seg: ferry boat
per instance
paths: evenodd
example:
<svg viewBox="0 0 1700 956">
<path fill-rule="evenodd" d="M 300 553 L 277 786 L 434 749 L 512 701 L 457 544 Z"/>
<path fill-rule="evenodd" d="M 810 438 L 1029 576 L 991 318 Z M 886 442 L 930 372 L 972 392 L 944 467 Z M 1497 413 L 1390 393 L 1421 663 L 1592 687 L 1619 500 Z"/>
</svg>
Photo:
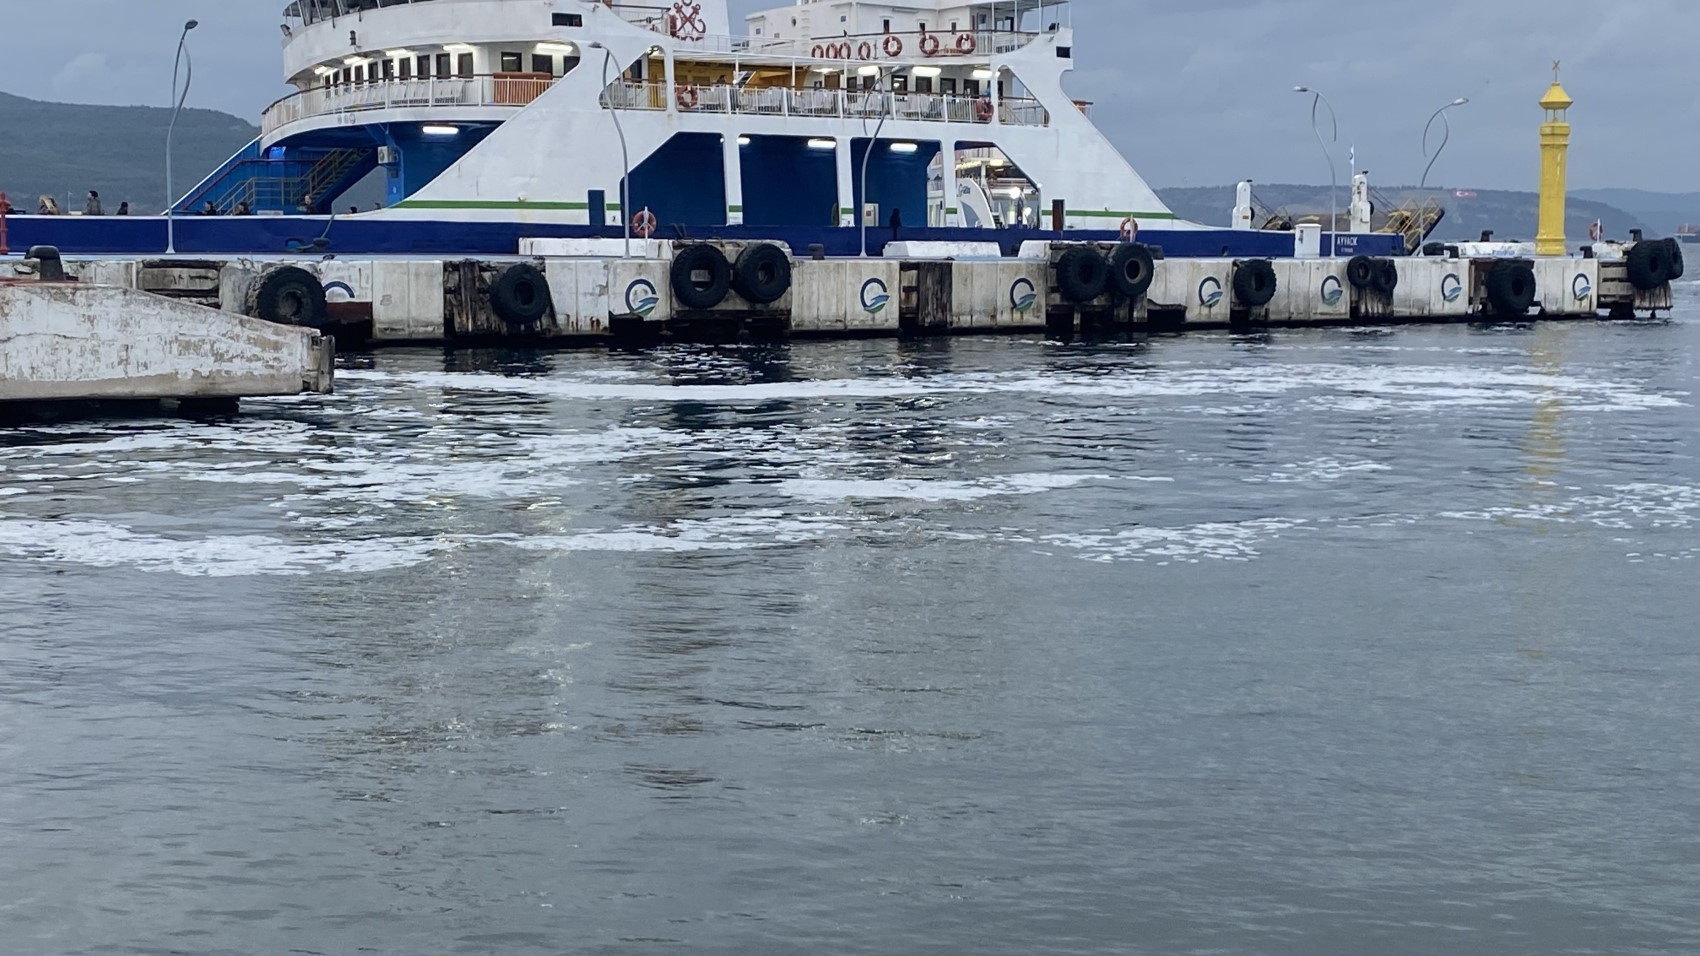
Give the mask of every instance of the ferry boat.
<svg viewBox="0 0 1700 956">
<path fill-rule="evenodd" d="M 1009 256 L 1029 239 L 1124 240 L 1132 236 L 1177 256 L 1287 257 L 1295 254 L 1294 232 L 1204 226 L 1179 219 L 1093 124 L 1090 105 L 1071 98 L 1062 85 L 1077 57 L 1070 5 L 1060 0 L 808 0 L 750 15 L 741 34 L 733 34 L 724 0 L 649 0 L 650 6 L 600 0 L 294 0 L 284 12 L 282 58 L 292 93 L 264 110 L 260 136 L 183 195 L 172 208 L 176 252 L 190 254 L 372 254 L 515 255 L 521 239 L 637 236 L 774 240 L 839 256 L 879 253 L 889 239 L 994 242 Z M 156 255 L 166 248 L 165 217 L 98 218 L 13 216 L 12 245 L 51 244 L 68 254 Z M 374 174 L 382 175 L 387 199 L 380 210 L 337 214 L 344 193 Z M 1365 233 L 1338 236 L 1337 249 L 1376 256 L 1403 253 L 1401 236 Z"/>
<path fill-rule="evenodd" d="M 1680 242 L 1687 243 L 1700 244 L 1700 225 L 1686 224 L 1678 228 L 1677 232 L 1677 237 Z"/>
</svg>

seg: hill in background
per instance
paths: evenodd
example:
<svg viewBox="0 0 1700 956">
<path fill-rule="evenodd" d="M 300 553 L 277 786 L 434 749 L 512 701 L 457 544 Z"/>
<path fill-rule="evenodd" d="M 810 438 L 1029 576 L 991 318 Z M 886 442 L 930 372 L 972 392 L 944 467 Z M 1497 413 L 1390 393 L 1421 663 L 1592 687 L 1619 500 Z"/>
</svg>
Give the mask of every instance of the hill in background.
<svg viewBox="0 0 1700 956">
<path fill-rule="evenodd" d="M 16 208 L 34 213 L 39 195 L 54 195 L 63 205 L 71 197 L 69 210 L 82 210 L 87 191 L 98 190 L 108 213 L 127 200 L 137 214 L 156 214 L 165 208 L 165 142 L 172 111 L 163 108 L 91 106 L 41 102 L 0 93 L 0 186 Z M 236 117 L 210 110 L 185 109 L 179 118 L 174 138 L 174 186 L 181 195 L 258 135 L 258 128 Z"/>
<path fill-rule="evenodd" d="M 1538 195 L 1532 192 L 1489 190 L 1419 190 L 1414 187 L 1376 187 L 1394 206 L 1413 199 L 1433 198 L 1445 208 L 1448 215 L 1431 238 L 1436 241 L 1476 240 L 1483 230 L 1493 230 L 1500 239 L 1533 239 L 1538 221 Z M 1589 225 L 1597 219 L 1603 223 L 1608 235 L 1626 239 L 1630 229 L 1643 228 L 1649 236 L 1671 235 L 1682 222 L 1700 222 L 1700 212 L 1684 213 L 1700 195 L 1651 193 L 1635 190 L 1572 191 L 1567 204 L 1567 235 L 1574 246 L 1586 242 Z M 1181 217 L 1210 225 L 1227 226 L 1231 219 L 1236 187 L 1224 186 L 1158 189 L 1158 195 Z M 1257 184 L 1253 191 L 1260 202 L 1273 209 L 1283 209 L 1296 218 L 1319 214 L 1326 219 L 1330 204 L 1330 188 L 1325 185 Z M 1339 210 L 1344 217 L 1351 192 L 1344 183 L 1339 190 Z M 1608 196 L 1623 202 L 1625 197 L 1638 201 L 1635 209 L 1602 200 Z M 1378 206 L 1378 214 L 1388 210 Z"/>
</svg>

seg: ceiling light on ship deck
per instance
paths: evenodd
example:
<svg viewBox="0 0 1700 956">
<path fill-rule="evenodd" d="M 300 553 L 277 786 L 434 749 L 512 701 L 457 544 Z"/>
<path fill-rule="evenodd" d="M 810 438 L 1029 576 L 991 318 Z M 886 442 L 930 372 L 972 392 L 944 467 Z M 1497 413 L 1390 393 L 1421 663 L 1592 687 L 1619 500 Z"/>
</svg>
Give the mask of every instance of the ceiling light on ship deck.
<svg viewBox="0 0 1700 956">
<path fill-rule="evenodd" d="M 972 78 L 978 80 L 989 80 L 994 78 L 995 74 L 993 70 L 984 68 L 980 68 L 972 71 Z"/>
<path fill-rule="evenodd" d="M 553 53 L 572 54 L 576 52 L 576 46 L 570 43 L 545 42 L 541 42 L 535 45 L 535 50 L 540 53 Z"/>
<path fill-rule="evenodd" d="M 895 153 L 906 154 L 913 154 L 919 152 L 919 145 L 911 142 L 895 142 L 890 145 L 890 150 Z"/>
<path fill-rule="evenodd" d="M 873 65 L 867 65 L 859 68 L 857 72 L 861 76 L 867 77 L 879 75 L 882 70 L 881 66 Z"/>
<path fill-rule="evenodd" d="M 440 125 L 428 124 L 421 128 L 422 133 L 427 136 L 444 137 L 450 137 L 457 136 L 461 130 L 458 127 L 449 125 Z"/>
<path fill-rule="evenodd" d="M 461 54 L 474 52 L 474 48 L 471 45 L 463 43 L 449 43 L 442 46 L 445 52 Z"/>
<path fill-rule="evenodd" d="M 747 146 L 751 145 L 752 139 L 748 136 L 739 136 L 737 140 L 738 146 Z"/>
<path fill-rule="evenodd" d="M 358 66 L 363 65 L 369 62 L 366 58 L 355 56 L 350 56 L 343 60 L 344 66 Z"/>
<path fill-rule="evenodd" d="M 413 51 L 408 49 L 393 49 L 384 51 L 384 56 L 391 59 L 410 58 L 415 55 Z"/>
<path fill-rule="evenodd" d="M 916 66 L 911 71 L 915 76 L 927 78 L 936 78 L 942 74 L 942 69 L 935 66 Z"/>
<path fill-rule="evenodd" d="M 820 150 L 829 150 L 836 149 L 837 143 L 835 139 L 815 138 L 808 141 L 809 148 Z"/>
<path fill-rule="evenodd" d="M 315 68 L 315 74 L 322 77 L 332 75 L 337 71 L 333 68 L 328 66 L 320 66 Z"/>
</svg>

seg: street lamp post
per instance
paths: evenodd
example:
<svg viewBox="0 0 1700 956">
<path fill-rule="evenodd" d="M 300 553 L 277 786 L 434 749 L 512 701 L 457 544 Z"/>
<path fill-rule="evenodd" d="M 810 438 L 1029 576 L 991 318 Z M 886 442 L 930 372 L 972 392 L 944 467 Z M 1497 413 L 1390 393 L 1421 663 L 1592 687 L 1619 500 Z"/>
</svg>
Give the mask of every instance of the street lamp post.
<svg viewBox="0 0 1700 956">
<path fill-rule="evenodd" d="M 1443 139 L 1426 166 L 1418 188 L 1426 188 L 1426 182 L 1430 171 L 1449 142 L 1450 134 L 1450 124 L 1445 114 L 1452 108 L 1468 104 L 1471 101 L 1467 98 L 1458 98 L 1437 110 L 1432 116 L 1425 127 L 1423 138 L 1424 155 L 1428 157 L 1428 142 L 1431 129 L 1437 119 L 1441 120 L 1443 127 Z"/>
<path fill-rule="evenodd" d="M 621 207 L 620 216 L 622 220 L 624 243 L 623 258 L 631 258 L 630 163 L 628 146 L 619 117 L 619 111 L 609 87 L 608 71 L 612 64 L 612 52 L 601 41 L 594 41 L 587 45 L 593 49 L 601 49 L 604 54 L 603 75 L 604 94 L 607 98 L 609 108 L 621 146 L 623 169 L 623 177 L 621 185 Z"/>
<path fill-rule="evenodd" d="M 1338 142 L 1338 125 L 1336 115 L 1330 102 L 1319 92 L 1304 86 L 1296 86 L 1293 92 L 1313 94 L 1313 101 L 1311 115 L 1313 131 L 1329 165 L 1331 181 L 1331 217 L 1329 225 L 1329 257 L 1334 257 L 1337 253 L 1337 240 L 1336 235 L 1338 224 L 1337 183 L 1337 169 L 1331 152 L 1321 136 L 1318 121 L 1318 105 L 1326 105 L 1330 114 L 1332 134 L 1331 141 Z"/>
<path fill-rule="evenodd" d="M 861 256 L 865 258 L 868 254 L 866 207 L 868 203 L 868 175 L 871 158 L 885 124 L 891 113 L 892 96 L 883 89 L 886 76 L 884 67 L 863 67 L 864 71 L 870 69 L 875 73 L 862 75 L 877 75 L 874 91 L 880 98 L 882 113 L 865 150 L 860 173 L 860 207 L 856 211 L 860 226 L 860 236 Z M 867 117 L 864 109 L 864 123 Z"/>
<path fill-rule="evenodd" d="M 172 94 L 174 108 L 167 135 L 165 165 L 167 204 L 166 212 L 168 236 L 166 254 L 175 254 L 174 209 L 176 198 L 173 186 L 172 150 L 175 126 L 179 115 L 187 98 L 192 80 L 192 58 L 186 45 L 187 34 L 198 26 L 198 20 L 191 19 L 184 25 L 174 63 Z M 178 89 L 179 69 L 186 65 L 187 72 L 180 96 Z"/>
</svg>

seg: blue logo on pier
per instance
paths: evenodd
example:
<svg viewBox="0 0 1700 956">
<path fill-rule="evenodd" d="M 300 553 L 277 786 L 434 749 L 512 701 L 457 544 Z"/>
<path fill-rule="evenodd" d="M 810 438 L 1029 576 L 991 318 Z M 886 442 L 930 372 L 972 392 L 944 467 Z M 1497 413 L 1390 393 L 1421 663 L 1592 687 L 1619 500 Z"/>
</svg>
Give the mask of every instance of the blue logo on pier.
<svg viewBox="0 0 1700 956">
<path fill-rule="evenodd" d="M 1343 286 L 1338 276 L 1328 275 L 1322 282 L 1320 290 L 1321 301 L 1328 306 L 1336 306 L 1343 297 Z"/>
<path fill-rule="evenodd" d="M 629 313 L 645 318 L 649 317 L 657 308 L 659 304 L 658 292 L 654 284 L 644 278 L 634 279 L 628 286 L 625 295 L 625 302 Z"/>
<path fill-rule="evenodd" d="M 1441 290 L 1444 301 L 1448 303 L 1456 302 L 1463 295 L 1463 288 L 1461 279 L 1457 274 L 1449 273 L 1442 278 Z"/>
<path fill-rule="evenodd" d="M 870 278 L 863 284 L 860 295 L 861 304 L 865 312 L 871 315 L 876 315 L 885 309 L 890 300 L 887 286 L 880 278 Z"/>
<path fill-rule="evenodd" d="M 1574 298 L 1579 302 L 1587 299 L 1592 295 L 1593 291 L 1590 282 L 1585 274 L 1578 274 L 1573 278 L 1572 289 Z"/>
<path fill-rule="evenodd" d="M 1199 303 L 1206 308 L 1212 308 L 1219 304 L 1223 297 L 1223 286 L 1221 281 L 1213 275 L 1204 279 L 1201 283 L 1198 290 Z"/>
<path fill-rule="evenodd" d="M 1010 303 L 1016 314 L 1023 314 L 1032 309 L 1036 302 L 1037 297 L 1035 283 L 1024 277 L 1016 280 L 1012 285 L 1010 292 Z"/>
</svg>

